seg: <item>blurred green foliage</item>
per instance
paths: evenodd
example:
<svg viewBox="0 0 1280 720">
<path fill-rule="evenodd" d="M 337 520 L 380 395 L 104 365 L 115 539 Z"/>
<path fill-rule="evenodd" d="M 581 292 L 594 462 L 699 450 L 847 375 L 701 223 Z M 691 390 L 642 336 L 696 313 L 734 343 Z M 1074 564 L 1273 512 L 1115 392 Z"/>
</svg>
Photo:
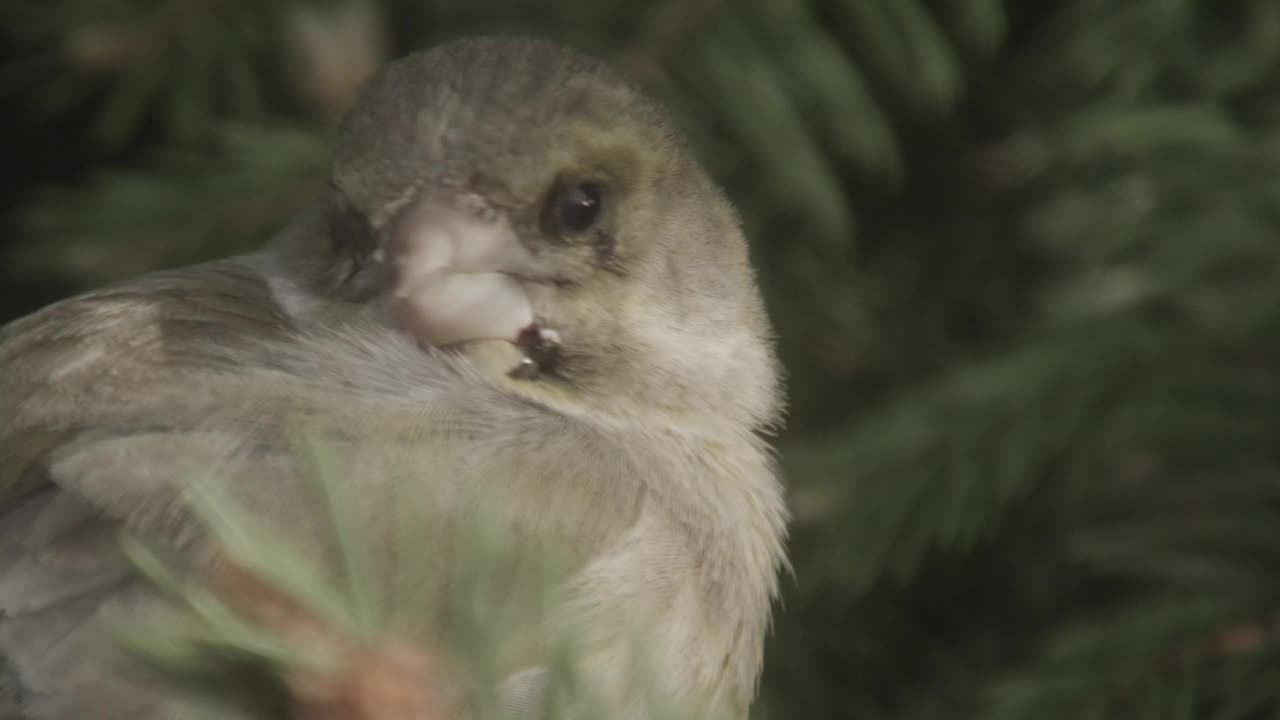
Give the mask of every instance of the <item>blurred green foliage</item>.
<svg viewBox="0 0 1280 720">
<path fill-rule="evenodd" d="M 758 716 L 881 719 L 1272 718 L 1280 714 L 1277 611 L 1280 607 L 1280 423 L 1280 94 L 1280 3 L 1264 0 L 680 0 L 658 3 L 342 0 L 285 3 L 200 0 L 12 0 L 0 8 L 0 35 L 13 54 L 0 76 L 23 162 L 9 169 L 13 215 L 4 248 L 8 316 L 41 299 L 155 268 L 254 246 L 322 181 L 329 130 L 358 69 L 445 38 L 476 32 L 517 31 L 549 35 L 620 62 L 670 103 L 706 162 L 743 211 L 789 372 L 792 412 L 782 451 L 796 517 L 791 544 L 795 567 L 771 642 Z M 56 155 L 55 171 L 19 169 Z"/>
</svg>

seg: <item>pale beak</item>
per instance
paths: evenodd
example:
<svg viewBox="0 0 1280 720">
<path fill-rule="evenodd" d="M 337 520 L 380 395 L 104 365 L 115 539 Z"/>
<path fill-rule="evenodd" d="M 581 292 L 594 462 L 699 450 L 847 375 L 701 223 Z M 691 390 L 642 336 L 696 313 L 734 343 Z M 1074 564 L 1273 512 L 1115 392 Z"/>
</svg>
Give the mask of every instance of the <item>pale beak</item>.
<svg viewBox="0 0 1280 720">
<path fill-rule="evenodd" d="M 384 238 L 384 258 L 389 270 L 389 308 L 395 321 L 425 345 L 446 346 L 473 340 L 498 339 L 516 343 L 522 332 L 534 324 L 534 314 L 521 272 L 532 266 L 534 260 L 505 219 L 495 214 L 486 215 L 427 198 L 416 200 L 391 223 Z"/>
</svg>

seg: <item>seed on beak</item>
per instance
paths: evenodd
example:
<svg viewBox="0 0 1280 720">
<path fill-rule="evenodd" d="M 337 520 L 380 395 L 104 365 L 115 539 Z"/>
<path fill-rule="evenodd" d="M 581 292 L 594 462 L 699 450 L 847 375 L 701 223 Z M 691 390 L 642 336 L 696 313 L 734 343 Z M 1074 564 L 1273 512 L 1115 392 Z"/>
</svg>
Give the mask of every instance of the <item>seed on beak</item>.
<svg viewBox="0 0 1280 720">
<path fill-rule="evenodd" d="M 522 329 L 516 339 L 516 345 L 524 350 L 524 355 L 515 367 L 509 372 L 509 376 L 516 379 L 533 379 L 545 372 L 553 370 L 559 359 L 561 340 L 558 332 L 553 329 L 543 327 L 535 321 Z"/>
</svg>

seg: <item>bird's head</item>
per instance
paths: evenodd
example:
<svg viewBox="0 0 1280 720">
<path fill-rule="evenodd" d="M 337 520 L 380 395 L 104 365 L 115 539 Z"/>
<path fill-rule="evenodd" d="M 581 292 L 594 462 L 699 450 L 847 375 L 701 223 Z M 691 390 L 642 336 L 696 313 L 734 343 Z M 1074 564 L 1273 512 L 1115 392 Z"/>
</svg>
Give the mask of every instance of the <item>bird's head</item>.
<svg viewBox="0 0 1280 720">
<path fill-rule="evenodd" d="M 542 401 L 568 400 L 614 412 L 656 412 L 671 416 L 722 416 L 757 428 L 774 422 L 780 400 L 770 332 L 735 212 L 692 157 L 663 110 L 604 65 L 548 41 L 472 38 L 402 58 L 372 78 L 341 128 L 332 171 L 331 234 L 349 288 L 367 288 L 369 300 L 385 309 L 387 319 L 426 345 L 457 350 L 519 392 Z"/>
</svg>

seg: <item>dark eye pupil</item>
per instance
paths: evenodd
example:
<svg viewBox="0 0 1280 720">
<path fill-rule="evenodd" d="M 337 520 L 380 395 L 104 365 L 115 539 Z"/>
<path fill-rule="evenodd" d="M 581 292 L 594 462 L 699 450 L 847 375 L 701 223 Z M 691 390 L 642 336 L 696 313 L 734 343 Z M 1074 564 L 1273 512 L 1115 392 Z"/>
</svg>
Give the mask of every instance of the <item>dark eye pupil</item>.
<svg viewBox="0 0 1280 720">
<path fill-rule="evenodd" d="M 557 210 L 560 227 L 571 232 L 581 232 L 590 228 L 597 221 L 602 209 L 602 190 L 598 184 L 589 182 L 574 185 L 563 191 L 557 201 Z"/>
</svg>

